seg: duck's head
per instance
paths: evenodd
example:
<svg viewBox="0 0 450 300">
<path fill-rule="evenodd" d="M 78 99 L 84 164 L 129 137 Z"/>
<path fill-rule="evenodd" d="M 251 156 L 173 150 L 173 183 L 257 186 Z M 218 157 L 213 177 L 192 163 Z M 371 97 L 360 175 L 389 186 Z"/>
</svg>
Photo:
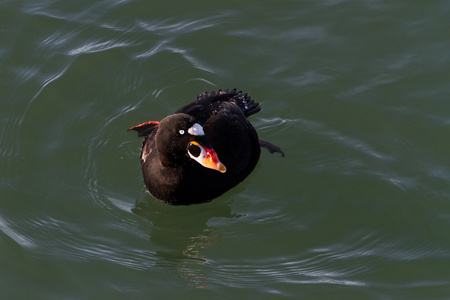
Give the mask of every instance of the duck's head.
<svg viewBox="0 0 450 300">
<path fill-rule="evenodd" d="M 216 170 L 222 173 L 226 173 L 226 167 L 220 161 L 217 154 L 208 141 L 202 126 L 193 117 L 186 114 L 177 113 L 168 116 L 160 121 L 157 132 L 155 137 L 156 145 L 161 161 L 164 166 L 174 166 L 181 165 L 188 160 L 194 160 L 202 166 L 211 169 Z"/>
</svg>

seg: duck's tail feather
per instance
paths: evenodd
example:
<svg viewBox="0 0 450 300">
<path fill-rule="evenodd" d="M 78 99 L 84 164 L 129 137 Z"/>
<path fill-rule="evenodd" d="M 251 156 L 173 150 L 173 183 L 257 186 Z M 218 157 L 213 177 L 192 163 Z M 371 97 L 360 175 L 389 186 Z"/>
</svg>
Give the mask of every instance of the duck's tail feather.
<svg viewBox="0 0 450 300">
<path fill-rule="evenodd" d="M 133 130 L 138 132 L 138 136 L 140 137 L 144 136 L 148 136 L 153 130 L 157 128 L 160 122 L 158 121 L 149 121 L 132 127 L 127 130 Z"/>
</svg>

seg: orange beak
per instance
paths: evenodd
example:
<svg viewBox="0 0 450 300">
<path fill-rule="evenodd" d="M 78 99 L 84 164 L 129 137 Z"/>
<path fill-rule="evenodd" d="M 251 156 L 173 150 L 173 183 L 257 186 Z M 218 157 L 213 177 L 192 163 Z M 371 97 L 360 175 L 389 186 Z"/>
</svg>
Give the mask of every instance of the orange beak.
<svg viewBox="0 0 450 300">
<path fill-rule="evenodd" d="M 200 152 L 197 157 L 188 150 L 188 153 L 190 157 L 199 163 L 203 166 L 207 168 L 216 170 L 222 172 L 220 173 L 225 173 L 227 169 L 226 168 L 220 161 L 216 152 L 211 148 L 207 148 L 202 146 L 198 143 L 194 141 L 193 141 L 188 145 L 190 146 L 194 145 L 200 149 Z"/>
</svg>

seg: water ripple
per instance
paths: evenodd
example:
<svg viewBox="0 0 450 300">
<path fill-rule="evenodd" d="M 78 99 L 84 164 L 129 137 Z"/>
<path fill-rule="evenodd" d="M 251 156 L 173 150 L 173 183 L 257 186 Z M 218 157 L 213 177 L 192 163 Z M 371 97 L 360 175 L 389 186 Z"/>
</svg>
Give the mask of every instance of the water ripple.
<svg viewBox="0 0 450 300">
<path fill-rule="evenodd" d="M 263 133 L 264 132 L 274 132 L 279 133 L 288 129 L 293 126 L 297 124 L 299 120 L 293 119 L 284 119 L 276 117 L 277 118 L 260 118 L 257 120 L 252 122 L 259 132 Z"/>
<path fill-rule="evenodd" d="M 345 273 L 336 270 L 324 269 L 304 265 L 304 262 L 300 261 L 292 262 L 278 263 L 271 265 L 266 263 L 261 265 L 248 265 L 244 264 L 234 265 L 223 265 L 219 268 L 217 265 L 214 269 L 214 276 L 223 278 L 222 282 L 227 285 L 233 287 L 249 287 L 253 285 L 260 286 L 262 282 L 269 286 L 275 283 L 306 284 L 320 284 L 324 283 L 347 286 L 362 286 L 366 285 L 363 281 L 345 279 Z"/>
<path fill-rule="evenodd" d="M 184 21 L 175 22 L 168 24 L 171 20 L 167 20 L 160 22 L 150 22 L 152 23 L 142 21 L 138 23 L 139 27 L 147 31 L 166 35 L 169 33 L 185 33 L 197 31 L 205 29 L 211 27 L 219 25 L 219 20 L 224 18 L 227 16 L 223 14 L 215 16 L 210 16 L 203 18 L 195 20 Z"/>
<path fill-rule="evenodd" d="M 110 41 L 107 41 L 103 42 L 89 42 L 89 43 L 77 48 L 73 49 L 68 52 L 68 55 L 71 56 L 82 54 L 94 53 L 98 52 L 105 51 L 116 48 L 126 47 L 130 46 L 130 43 L 118 42 Z"/>
<path fill-rule="evenodd" d="M 379 153 L 381 152 L 376 151 L 370 146 L 362 141 L 357 139 L 340 133 L 330 128 L 323 124 L 313 121 L 302 119 L 297 119 L 302 125 L 315 133 L 333 141 L 338 143 L 374 158 L 382 160 L 394 160 L 390 155 Z"/>
<path fill-rule="evenodd" d="M 34 247 L 36 245 L 35 244 L 32 240 L 25 236 L 19 233 L 12 228 L 4 218 L 0 216 L 0 230 L 20 245 L 26 248 Z"/>
</svg>

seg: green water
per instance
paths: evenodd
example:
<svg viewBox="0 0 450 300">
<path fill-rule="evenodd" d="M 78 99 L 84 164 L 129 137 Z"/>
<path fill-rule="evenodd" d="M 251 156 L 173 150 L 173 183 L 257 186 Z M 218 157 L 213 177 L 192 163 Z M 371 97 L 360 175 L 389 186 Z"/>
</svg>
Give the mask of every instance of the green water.
<svg viewBox="0 0 450 300">
<path fill-rule="evenodd" d="M 450 81 L 449 1 L 330 0 L 326 1 L 223 1 L 157 2 L 130 0 L 102 1 L 16 1 L 0 1 L 0 291 L 3 299 L 448 299 L 450 295 Z M 200 92 L 234 87 L 250 93 L 262 105 L 262 111 L 250 118 L 261 138 L 282 147 L 286 158 L 263 151 L 258 167 L 242 184 L 208 204 L 176 207 L 160 203 L 145 192 L 139 162 L 140 139 L 127 128 L 149 120 L 159 120 L 194 99 Z"/>
</svg>

